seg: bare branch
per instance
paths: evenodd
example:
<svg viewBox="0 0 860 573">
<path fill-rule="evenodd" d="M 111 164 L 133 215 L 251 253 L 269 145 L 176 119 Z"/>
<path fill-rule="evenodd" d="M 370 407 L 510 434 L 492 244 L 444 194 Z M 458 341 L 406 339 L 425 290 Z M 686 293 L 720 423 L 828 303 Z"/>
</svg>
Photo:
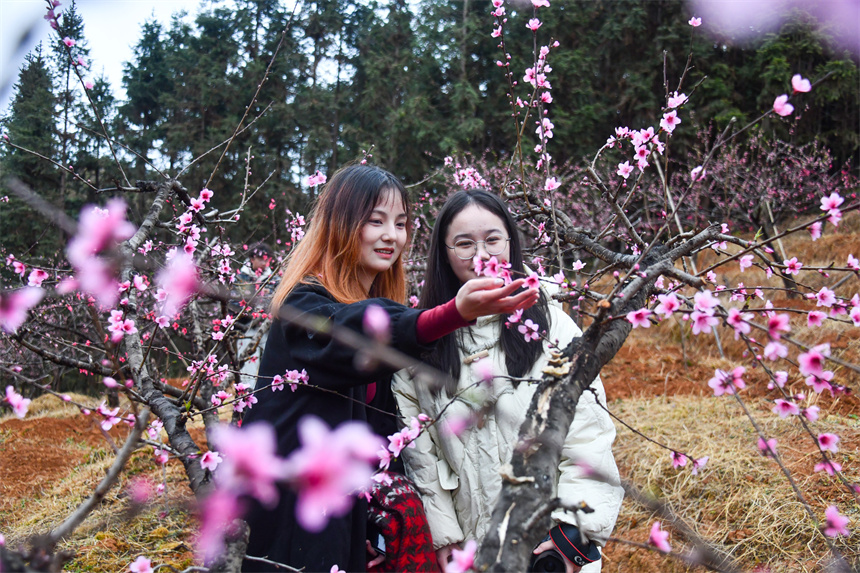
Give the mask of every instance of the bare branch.
<svg viewBox="0 0 860 573">
<path fill-rule="evenodd" d="M 59 227 L 69 235 L 75 235 L 77 228 L 77 223 L 64 212 L 47 201 L 19 179 L 15 177 L 10 177 L 6 180 L 6 184 L 11 191 L 23 201 L 47 219 Z"/>
<path fill-rule="evenodd" d="M 115 371 L 96 362 L 85 362 L 54 353 L 40 347 L 23 338 L 22 333 L 20 332 L 12 337 L 12 339 L 43 358 L 59 365 L 87 371 L 104 376 L 109 376 Z"/>
<path fill-rule="evenodd" d="M 149 409 L 143 408 L 135 419 L 135 424 L 128 436 L 125 443 L 105 476 L 88 499 L 78 507 L 72 515 L 50 533 L 49 537 L 52 543 L 57 543 L 72 533 L 83 521 L 101 502 L 106 494 L 113 486 L 131 455 L 138 446 L 138 441 L 148 422 L 149 416 Z"/>
</svg>

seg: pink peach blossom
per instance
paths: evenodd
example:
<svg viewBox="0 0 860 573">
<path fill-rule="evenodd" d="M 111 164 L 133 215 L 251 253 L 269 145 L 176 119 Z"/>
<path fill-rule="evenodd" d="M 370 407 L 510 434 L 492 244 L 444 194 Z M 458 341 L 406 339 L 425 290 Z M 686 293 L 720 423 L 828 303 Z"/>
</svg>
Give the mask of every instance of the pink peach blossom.
<svg viewBox="0 0 860 573">
<path fill-rule="evenodd" d="M 374 304 L 367 305 L 363 318 L 363 327 L 365 334 L 377 341 L 384 344 L 390 340 L 390 335 L 391 321 L 388 313 L 378 305 Z"/>
<path fill-rule="evenodd" d="M 768 317 L 768 333 L 771 339 L 775 340 L 779 340 L 783 332 L 790 332 L 790 317 L 786 314 L 776 314 Z"/>
<path fill-rule="evenodd" d="M 28 286 L 33 287 L 40 287 L 45 279 L 49 277 L 48 273 L 41 269 L 34 269 L 28 277 Z"/>
<path fill-rule="evenodd" d="M 827 212 L 831 212 L 838 209 L 844 201 L 844 198 L 837 193 L 833 191 L 829 196 L 821 198 L 821 210 Z"/>
<path fill-rule="evenodd" d="M 85 293 L 91 295 L 104 307 L 113 306 L 118 298 L 116 274 L 111 265 L 99 254 L 114 247 L 117 242 L 130 238 L 135 232 L 134 225 L 125 220 L 126 204 L 121 200 L 115 199 L 108 202 L 105 210 L 95 206 L 87 206 L 82 210 L 76 236 L 67 244 L 66 253 L 69 261 L 75 269 L 79 288 Z"/>
<path fill-rule="evenodd" d="M 786 418 L 791 415 L 799 415 L 799 409 L 797 405 L 792 402 L 782 399 L 775 399 L 775 405 L 772 409 L 773 412 L 777 414 L 782 418 Z"/>
<path fill-rule="evenodd" d="M 527 342 L 540 339 L 539 326 L 529 319 L 526 319 L 524 323 L 518 326 L 518 330 L 524 337 Z"/>
<path fill-rule="evenodd" d="M 818 420 L 820 407 L 813 405 L 801 410 L 801 414 L 808 420 L 813 422 Z"/>
<path fill-rule="evenodd" d="M 738 308 L 730 308 L 727 314 L 726 322 L 735 330 L 735 338 L 737 341 L 741 334 L 749 334 L 751 330 L 751 326 L 749 322 L 753 317 L 752 313 L 742 313 Z"/>
<path fill-rule="evenodd" d="M 663 115 L 660 125 L 667 133 L 672 133 L 677 126 L 682 123 L 681 119 L 677 117 L 677 112 L 673 110 Z"/>
<path fill-rule="evenodd" d="M 200 458 L 200 464 L 202 468 L 207 470 L 214 471 L 217 466 L 223 461 L 219 453 L 215 451 L 208 451 Z"/>
<path fill-rule="evenodd" d="M 803 265 L 802 263 L 798 261 L 796 257 L 791 258 L 793 259 L 783 261 L 786 268 L 785 270 L 786 274 L 797 275 L 801 269 Z"/>
<path fill-rule="evenodd" d="M 172 258 L 166 267 L 156 275 L 156 283 L 166 294 L 160 313 L 167 316 L 174 316 L 188 301 L 197 289 L 198 283 L 198 271 L 192 255 L 184 253 L 179 253 Z"/>
<path fill-rule="evenodd" d="M 221 488 L 217 488 L 202 501 L 200 515 L 200 527 L 196 542 L 197 550 L 202 554 L 203 560 L 207 562 L 213 560 L 223 552 L 225 534 L 231 533 L 233 521 L 242 516 L 244 508 L 238 497 L 234 492 Z"/>
<path fill-rule="evenodd" d="M 143 556 L 138 556 L 136 560 L 129 566 L 129 571 L 132 573 L 153 573 L 154 570 L 152 566 L 151 560 Z"/>
<path fill-rule="evenodd" d="M 797 360 L 801 374 L 806 376 L 811 375 L 819 375 L 823 372 L 823 368 L 826 361 L 826 357 L 830 356 L 830 348 L 829 344 L 823 344 L 813 347 L 808 351 L 799 355 Z"/>
<path fill-rule="evenodd" d="M 477 548 L 477 544 L 475 540 L 470 540 L 465 543 L 463 550 L 454 548 L 451 554 L 451 560 L 445 569 L 446 573 L 465 573 L 473 568 L 474 561 Z"/>
<path fill-rule="evenodd" d="M 649 318 L 651 311 L 646 308 L 642 308 L 635 311 L 630 312 L 626 315 L 626 319 L 632 324 L 634 328 L 640 327 L 645 328 L 649 328 L 651 325 Z"/>
<path fill-rule="evenodd" d="M 849 312 L 849 316 L 853 322 L 854 326 L 860 326 L 860 307 L 853 307 Z"/>
<path fill-rule="evenodd" d="M 500 263 L 495 256 L 491 256 L 490 259 L 483 263 L 483 272 L 484 276 L 491 277 L 498 277 L 500 269 Z"/>
<path fill-rule="evenodd" d="M 707 290 L 697 292 L 694 296 L 694 306 L 695 310 L 711 315 L 713 314 L 713 309 L 719 304 L 719 300 L 713 296 L 713 292 Z"/>
<path fill-rule="evenodd" d="M 759 450 L 761 454 L 767 457 L 775 457 L 777 444 L 777 440 L 774 438 L 769 439 L 765 441 L 763 438 L 759 437 L 757 444 Z"/>
<path fill-rule="evenodd" d="M 659 303 L 655 308 L 654 312 L 668 317 L 672 315 L 680 306 L 680 302 L 675 293 L 669 293 L 669 294 L 657 296 Z"/>
<path fill-rule="evenodd" d="M 317 172 L 313 175 L 308 177 L 306 182 L 309 187 L 313 187 L 324 184 L 327 180 L 326 176 L 319 171 L 315 171 Z"/>
<path fill-rule="evenodd" d="M 556 189 L 560 187 L 561 183 L 557 179 L 556 177 L 551 177 L 546 180 L 544 187 L 545 191 L 551 191 Z"/>
<path fill-rule="evenodd" d="M 795 110 L 792 104 L 788 103 L 788 96 L 784 94 L 777 97 L 774 102 L 773 107 L 773 111 L 779 115 L 784 117 L 790 115 Z"/>
<path fill-rule="evenodd" d="M 676 108 L 684 104 L 688 101 L 688 97 L 683 93 L 674 92 L 668 99 L 667 108 Z"/>
<path fill-rule="evenodd" d="M 698 166 L 691 170 L 690 176 L 692 181 L 696 181 L 704 179 L 707 175 L 707 171 L 701 166 Z"/>
<path fill-rule="evenodd" d="M 767 359 L 773 361 L 787 357 L 788 353 L 788 348 L 783 344 L 777 341 L 770 341 L 765 347 L 763 351 L 763 356 Z"/>
<path fill-rule="evenodd" d="M 787 382 L 788 376 L 787 372 L 783 371 L 775 371 L 772 376 L 773 378 L 771 382 L 769 382 L 768 389 L 772 389 L 775 387 L 783 388 Z"/>
<path fill-rule="evenodd" d="M 819 220 L 811 225 L 808 229 L 809 232 L 813 241 L 817 240 L 821 236 L 822 228 L 822 224 Z"/>
<path fill-rule="evenodd" d="M 825 510 L 826 522 L 824 529 L 824 534 L 830 537 L 845 536 L 850 535 L 850 532 L 846 527 L 849 520 L 846 516 L 841 515 L 835 505 L 831 505 Z"/>
<path fill-rule="evenodd" d="M 627 161 L 618 164 L 617 174 L 622 177 L 626 180 L 634 168 L 629 163 L 629 161 Z"/>
<path fill-rule="evenodd" d="M 5 400 L 12 409 L 17 418 L 23 419 L 26 416 L 31 400 L 22 396 L 16 392 L 13 386 L 9 385 L 6 388 L 6 396 Z"/>
<path fill-rule="evenodd" d="M 517 309 L 515 312 L 507 317 L 506 325 L 508 328 L 512 325 L 519 322 L 522 318 L 523 313 L 523 309 Z"/>
<path fill-rule="evenodd" d="M 27 287 L 13 291 L 4 293 L 0 293 L 0 327 L 4 332 L 12 334 L 16 333 L 18 329 L 26 320 L 28 311 L 41 301 L 45 294 L 44 290 L 38 287 Z"/>
<path fill-rule="evenodd" d="M 379 462 L 378 451 L 382 444 L 381 438 L 374 435 L 366 424 L 358 422 L 345 422 L 332 432 L 320 418 L 306 416 L 299 421 L 298 432 L 302 447 L 294 451 L 286 461 L 285 476 L 291 487 L 297 491 L 296 519 L 303 528 L 312 532 L 322 531 L 331 516 L 343 516 L 352 507 L 355 493 L 369 485 L 374 465 Z"/>
<path fill-rule="evenodd" d="M 212 430 L 212 443 L 216 445 L 223 460 L 220 469 L 216 474 L 216 483 L 220 489 L 231 492 L 233 496 L 247 495 L 255 498 L 267 507 L 273 507 L 279 496 L 275 483 L 286 476 L 285 462 L 276 455 L 276 439 L 274 430 L 270 425 L 263 423 L 254 423 L 240 429 L 221 424 Z"/>
<path fill-rule="evenodd" d="M 729 395 L 734 394 L 734 388 L 729 373 L 726 372 L 720 369 L 716 369 L 714 377 L 709 380 L 708 385 L 714 390 L 714 396 L 718 397 L 725 394 Z"/>
<path fill-rule="evenodd" d="M 471 365 L 476 378 L 490 385 L 495 378 L 495 373 L 492 362 L 491 360 L 477 360 Z"/>
<path fill-rule="evenodd" d="M 697 335 L 701 333 L 710 331 L 712 327 L 719 325 L 719 319 L 710 314 L 696 310 L 690 314 L 691 327 L 693 335 Z"/>
<path fill-rule="evenodd" d="M 699 470 L 704 468 L 707 463 L 709 459 L 709 456 L 705 456 L 694 460 L 691 470 L 691 475 L 697 475 Z"/>
<path fill-rule="evenodd" d="M 669 532 L 665 531 L 661 529 L 661 522 L 655 522 L 652 526 L 649 536 L 649 543 L 655 546 L 660 551 L 667 553 L 671 552 L 671 547 L 668 542 Z"/>
<path fill-rule="evenodd" d="M 818 311 L 810 311 L 807 316 L 807 324 L 809 328 L 817 327 L 822 325 L 827 316 L 824 312 Z"/>
<path fill-rule="evenodd" d="M 815 464 L 814 469 L 815 472 L 824 471 L 829 475 L 833 475 L 837 472 L 841 471 L 842 467 L 839 463 L 833 460 L 825 460 Z"/>
<path fill-rule="evenodd" d="M 793 90 L 794 92 L 805 93 L 811 91 L 811 84 L 809 80 L 803 78 L 799 73 L 793 76 L 791 81 Z"/>
<path fill-rule="evenodd" d="M 819 435 L 817 439 L 819 445 L 822 450 L 828 450 L 834 453 L 838 453 L 838 447 L 837 445 L 840 439 L 836 434 L 828 433 L 824 433 Z"/>
<path fill-rule="evenodd" d="M 836 300 L 835 292 L 831 290 L 826 287 L 822 287 L 820 291 L 816 294 L 817 306 L 832 307 Z"/>
<path fill-rule="evenodd" d="M 829 390 L 833 395 L 834 391 L 834 387 L 831 381 L 833 379 L 834 375 L 832 371 L 824 371 L 819 374 L 812 374 L 805 379 L 805 383 L 813 388 L 814 391 L 819 394 L 825 390 Z"/>
<path fill-rule="evenodd" d="M 527 276 L 523 285 L 524 288 L 532 289 L 536 289 L 540 287 L 540 281 L 539 276 L 533 272 Z"/>
</svg>

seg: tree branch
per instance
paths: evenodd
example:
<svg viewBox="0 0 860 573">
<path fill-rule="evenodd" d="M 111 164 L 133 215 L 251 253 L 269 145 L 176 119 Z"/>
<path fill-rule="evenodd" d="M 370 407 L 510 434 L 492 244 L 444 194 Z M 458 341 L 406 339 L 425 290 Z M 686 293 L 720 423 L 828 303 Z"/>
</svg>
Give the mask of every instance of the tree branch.
<svg viewBox="0 0 860 573">
<path fill-rule="evenodd" d="M 99 505 L 118 478 L 128 460 L 137 447 L 138 441 L 148 422 L 149 416 L 149 409 L 143 408 L 135 419 L 135 424 L 105 477 L 98 485 L 91 496 L 75 510 L 76 511 L 48 535 L 52 545 L 57 543 L 72 533 L 95 508 Z"/>
</svg>

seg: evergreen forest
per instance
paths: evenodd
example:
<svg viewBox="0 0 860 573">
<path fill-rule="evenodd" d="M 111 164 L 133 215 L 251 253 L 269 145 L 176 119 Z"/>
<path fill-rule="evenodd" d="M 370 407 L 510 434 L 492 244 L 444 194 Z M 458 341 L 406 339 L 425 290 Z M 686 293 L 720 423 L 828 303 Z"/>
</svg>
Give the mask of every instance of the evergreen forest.
<svg viewBox="0 0 860 573">
<path fill-rule="evenodd" d="M 330 0 L 284 3 L 271 0 L 202 3 L 193 20 L 175 17 L 168 28 L 150 20 L 138 29 L 133 60 L 124 64 L 124 99 L 116 99 L 105 79 L 96 78 L 89 90 L 80 84 L 63 41 L 37 47 L 21 67 L 12 104 L 1 120 L 3 132 L 18 147 L 0 147 L 3 174 L 17 177 L 62 211 L 74 217 L 84 204 L 98 202 L 97 189 L 116 189 L 122 181 L 150 180 L 163 174 L 178 178 L 193 194 L 205 186 L 214 191 L 214 207 L 234 205 L 245 189 L 252 191 L 241 221 L 228 231 L 245 240 L 288 240 L 289 232 L 267 212 L 272 204 L 304 213 L 314 195 L 302 182 L 318 170 L 324 173 L 363 157 L 397 174 L 409 185 L 423 180 L 433 189 L 433 174 L 448 156 L 507 158 L 518 145 L 510 120 L 509 82 L 499 65 L 506 51 L 515 77 L 532 63 L 532 32 L 521 24 L 506 27 L 504 52 L 492 36 L 491 0 L 370 1 Z M 697 104 L 691 118 L 695 128 L 675 135 L 705 153 L 709 140 L 735 117 L 739 126 L 756 118 L 797 72 L 812 79 L 826 78 L 809 96 L 792 122 L 770 116 L 757 125 L 757 139 L 817 143 L 830 151 L 831 170 L 856 169 L 860 146 L 857 56 L 839 48 L 810 16 L 797 12 L 776 32 L 749 43 L 689 32 L 690 6 L 678 0 L 565 0 L 546 13 L 541 34 L 560 43 L 552 58 L 553 161 L 560 166 L 577 166 L 600 147 L 619 125 L 636 129 L 657 123 L 666 84 L 676 86 L 690 50 L 696 57 L 684 85 L 695 86 Z M 52 226 L 18 226 L 28 207 L 7 190 L 8 202 L 0 205 L 3 251 L 50 256 L 68 239 Z M 73 4 L 64 7 L 58 38 L 71 37 L 86 66 L 100 57 L 88 53 L 85 27 Z M 141 219 L 145 200 L 131 198 L 132 217 Z M 695 158 L 672 157 L 673 164 L 688 172 Z M 515 3 L 508 10 L 513 22 L 518 8 L 532 9 Z M 228 147 L 224 145 L 239 124 L 243 127 Z M 74 175 L 57 168 L 71 165 Z"/>
</svg>

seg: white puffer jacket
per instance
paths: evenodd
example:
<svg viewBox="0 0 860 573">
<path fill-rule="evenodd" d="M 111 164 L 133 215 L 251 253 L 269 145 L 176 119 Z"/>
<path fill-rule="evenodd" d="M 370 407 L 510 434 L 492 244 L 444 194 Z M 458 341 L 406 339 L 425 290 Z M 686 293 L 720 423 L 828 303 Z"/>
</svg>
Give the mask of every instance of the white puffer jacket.
<svg viewBox="0 0 860 573">
<path fill-rule="evenodd" d="M 511 460 L 513 449 L 536 387 L 536 383 L 522 382 L 516 387 L 508 379 L 496 378 L 491 389 L 481 384 L 459 396 L 444 412 L 438 422 L 416 440 L 414 448 L 405 448 L 402 453 L 407 473 L 420 491 L 436 548 L 471 539 L 481 542 L 487 534 L 493 510 L 501 491 L 500 468 Z M 589 514 L 580 513 L 580 524 L 586 537 L 602 546 L 611 534 L 622 502 L 623 492 L 611 448 L 616 432 L 610 416 L 597 405 L 592 392 L 584 392 L 577 406 L 575 418 L 566 438 L 559 467 L 556 495 L 570 505 L 584 501 L 596 511 Z M 462 390 L 479 381 L 486 361 L 491 360 L 495 376 L 506 374 L 505 358 L 500 345 L 501 328 L 505 328 L 503 316 L 481 317 L 473 327 L 459 331 L 461 359 L 487 349 L 490 355 L 469 366 L 462 365 L 458 388 Z M 436 418 L 450 400 L 444 392 L 436 399 L 423 387 L 417 388 L 406 370 L 395 374 L 393 388 L 401 413 L 406 419 L 424 413 Z M 572 319 L 552 302 L 548 307 L 551 321 L 549 340 L 555 340 L 562 349 L 581 332 Z M 455 428 L 484 406 L 488 411 L 483 427 L 472 425 L 460 433 Z M 544 342 L 545 351 L 525 377 L 540 380 L 548 359 L 548 343 Z M 579 465 L 579 461 L 611 478 L 611 483 L 590 479 Z M 551 515 L 555 521 L 577 525 L 574 516 L 559 509 Z M 604 406 L 606 400 L 603 386 L 598 376 L 592 384 Z M 600 561 L 581 569 L 585 572 L 600 571 Z"/>
</svg>

